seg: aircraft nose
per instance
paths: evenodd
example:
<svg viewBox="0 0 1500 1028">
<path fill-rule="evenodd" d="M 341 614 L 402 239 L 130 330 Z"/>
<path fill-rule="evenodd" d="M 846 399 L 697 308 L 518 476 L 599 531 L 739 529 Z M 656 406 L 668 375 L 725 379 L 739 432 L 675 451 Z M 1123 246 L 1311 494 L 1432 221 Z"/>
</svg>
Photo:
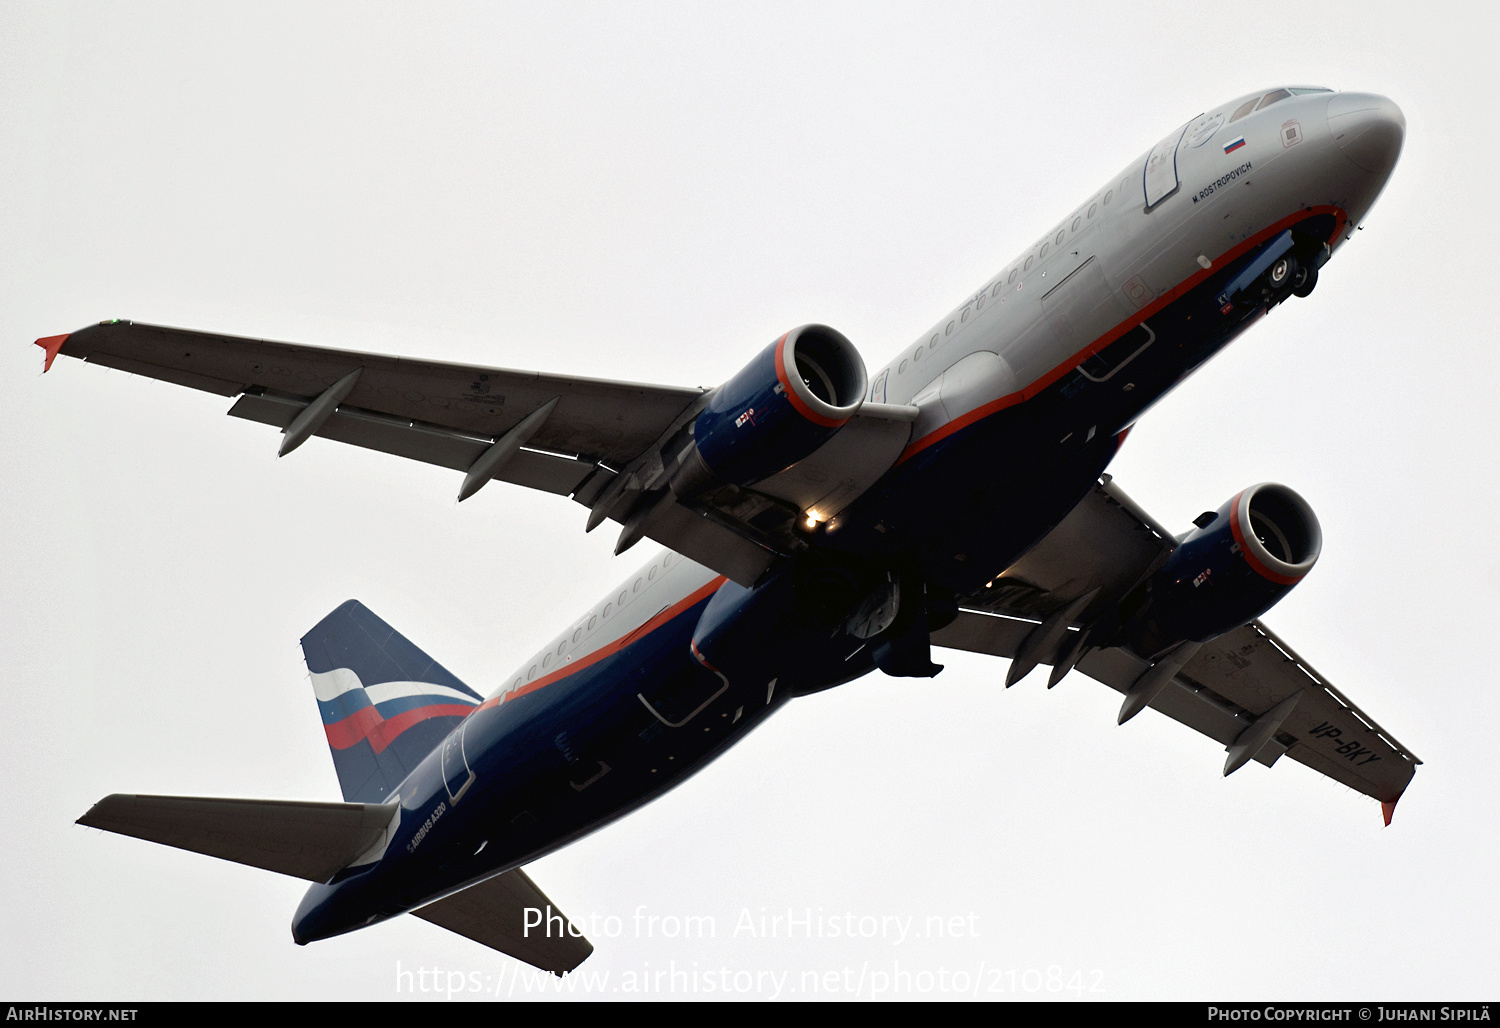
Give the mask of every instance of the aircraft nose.
<svg viewBox="0 0 1500 1028">
<path fill-rule="evenodd" d="M 1399 155 L 1404 138 L 1405 120 L 1399 108 L 1390 100 L 1377 94 L 1340 92 L 1330 99 L 1327 112 L 1327 120 L 1335 142 L 1350 161 L 1363 170 L 1384 176 L 1392 170 Z"/>
</svg>

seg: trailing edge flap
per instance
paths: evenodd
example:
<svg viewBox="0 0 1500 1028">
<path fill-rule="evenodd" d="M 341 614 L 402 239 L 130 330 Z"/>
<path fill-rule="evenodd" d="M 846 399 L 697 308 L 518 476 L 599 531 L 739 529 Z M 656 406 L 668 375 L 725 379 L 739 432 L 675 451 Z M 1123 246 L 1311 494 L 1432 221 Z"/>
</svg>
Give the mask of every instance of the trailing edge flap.
<svg viewBox="0 0 1500 1028">
<path fill-rule="evenodd" d="M 1268 767 L 1285 755 L 1361 793 L 1391 803 L 1402 794 L 1420 761 L 1322 678 L 1258 620 L 1205 643 L 1149 706 L 1229 748 L 1258 718 L 1293 693 L 1302 692 L 1302 699 L 1280 732 L 1255 754 L 1255 759 Z M 1036 622 L 964 609 L 952 624 L 932 634 L 932 645 L 1014 658 Z M 1147 669 L 1149 663 L 1118 647 L 1090 651 L 1076 664 L 1079 672 L 1125 694 Z M 1054 664 L 1077 638 L 1071 631 L 1050 651 L 1039 655 L 1039 664 Z"/>
<path fill-rule="evenodd" d="M 49 367 L 57 354 L 236 399 L 228 414 L 289 432 L 321 402 L 327 406 L 304 427 L 311 435 L 464 472 L 464 496 L 490 478 L 570 497 L 593 509 L 621 473 L 627 475 L 606 513 L 623 525 L 638 515 L 638 532 L 748 587 L 782 554 L 801 548 L 797 529 L 806 511 L 815 510 L 825 519 L 852 502 L 895 463 L 911 435 L 915 407 L 870 403 L 816 453 L 725 505 L 706 504 L 691 508 L 675 501 L 638 505 L 665 492 L 667 468 L 659 448 L 695 416 L 706 390 L 446 363 L 113 321 L 41 340 Z M 492 467 L 484 463 L 528 418 L 547 410 Z M 285 435 L 281 452 L 290 452 L 291 436 Z"/>
<path fill-rule="evenodd" d="M 345 866 L 377 860 L 399 821 L 399 804 L 340 803 L 113 794 L 98 802 L 76 823 L 232 861 L 316 882 L 325 882 Z"/>
<path fill-rule="evenodd" d="M 524 872 L 516 868 L 411 912 L 416 916 L 558 976 L 574 969 L 594 951 L 591 943 L 581 936 L 570 934 L 571 925 Z"/>
<path fill-rule="evenodd" d="M 228 414 L 286 431 L 321 398 L 332 395 L 338 401 L 317 421 L 311 435 L 472 474 L 484 467 L 480 462 L 530 416 L 556 403 L 513 453 L 479 476 L 574 498 L 590 508 L 616 476 L 614 469 L 639 469 L 652 458 L 661 439 L 683 425 L 705 390 L 545 374 L 522 370 L 462 365 L 237 337 L 117 321 L 42 340 L 49 361 L 59 353 L 99 365 L 237 399 Z M 695 511 L 668 502 L 643 533 L 745 585 L 753 582 L 768 568 L 776 553 Z M 873 424 L 850 437 L 882 436 L 911 427 Z M 359 373 L 345 395 L 329 392 L 357 369 Z M 626 494 L 618 519 L 623 523 L 639 494 Z M 830 482 L 824 492 L 846 488 L 845 475 Z M 794 495 L 816 490 L 816 483 L 800 482 Z"/>
</svg>

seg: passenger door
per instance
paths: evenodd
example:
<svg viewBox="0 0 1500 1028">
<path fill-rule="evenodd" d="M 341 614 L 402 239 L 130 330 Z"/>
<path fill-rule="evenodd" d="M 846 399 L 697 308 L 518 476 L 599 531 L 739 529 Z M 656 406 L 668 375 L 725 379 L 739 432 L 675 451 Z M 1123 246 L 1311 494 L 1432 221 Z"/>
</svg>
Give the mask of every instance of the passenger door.
<svg viewBox="0 0 1500 1028">
<path fill-rule="evenodd" d="M 1144 170 L 1144 191 L 1147 211 L 1154 209 L 1178 190 L 1180 184 L 1177 172 L 1177 153 L 1179 145 L 1186 131 L 1186 124 L 1157 144 L 1148 156 Z"/>
</svg>

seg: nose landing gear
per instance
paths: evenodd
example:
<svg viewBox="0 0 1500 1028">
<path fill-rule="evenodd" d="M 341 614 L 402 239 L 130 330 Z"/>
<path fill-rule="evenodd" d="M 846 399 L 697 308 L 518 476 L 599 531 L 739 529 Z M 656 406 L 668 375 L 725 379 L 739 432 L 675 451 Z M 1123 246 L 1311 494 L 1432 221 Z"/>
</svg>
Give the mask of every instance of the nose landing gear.
<svg viewBox="0 0 1500 1028">
<path fill-rule="evenodd" d="M 1279 246 L 1281 253 L 1273 258 L 1268 254 L 1252 264 L 1218 299 L 1225 314 L 1237 308 L 1242 312 L 1251 312 L 1258 308 L 1269 310 L 1293 295 L 1302 298 L 1311 294 L 1317 283 L 1319 267 L 1328 259 L 1328 248 L 1304 245 L 1307 240 L 1297 240 L 1290 232 L 1271 246 L 1271 253 Z"/>
<path fill-rule="evenodd" d="M 1276 262 L 1266 274 L 1265 285 L 1261 291 L 1264 300 L 1271 306 L 1284 301 L 1288 294 L 1303 299 L 1312 293 L 1318 281 L 1318 266 L 1313 262 L 1317 255 L 1305 263 L 1291 253 Z"/>
<path fill-rule="evenodd" d="M 1286 299 L 1290 294 L 1290 284 L 1297 270 L 1295 259 L 1289 256 L 1278 260 L 1234 297 L 1235 306 L 1244 311 L 1252 311 L 1260 307 L 1268 311 Z"/>
</svg>

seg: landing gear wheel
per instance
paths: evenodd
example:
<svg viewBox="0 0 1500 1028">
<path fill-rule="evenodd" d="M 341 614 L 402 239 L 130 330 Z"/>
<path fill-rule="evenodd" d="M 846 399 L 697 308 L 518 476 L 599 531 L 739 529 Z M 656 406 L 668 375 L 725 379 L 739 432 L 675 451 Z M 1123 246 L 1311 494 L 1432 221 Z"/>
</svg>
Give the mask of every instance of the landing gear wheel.
<svg viewBox="0 0 1500 1028">
<path fill-rule="evenodd" d="M 1286 284 L 1294 276 L 1296 269 L 1296 264 L 1289 258 L 1281 258 L 1270 268 L 1268 275 L 1268 283 L 1274 289 L 1278 289 Z"/>
<path fill-rule="evenodd" d="M 1316 268 L 1301 268 L 1293 279 L 1292 294 L 1300 298 L 1305 298 L 1311 294 L 1318 281 L 1318 272 Z"/>
</svg>

